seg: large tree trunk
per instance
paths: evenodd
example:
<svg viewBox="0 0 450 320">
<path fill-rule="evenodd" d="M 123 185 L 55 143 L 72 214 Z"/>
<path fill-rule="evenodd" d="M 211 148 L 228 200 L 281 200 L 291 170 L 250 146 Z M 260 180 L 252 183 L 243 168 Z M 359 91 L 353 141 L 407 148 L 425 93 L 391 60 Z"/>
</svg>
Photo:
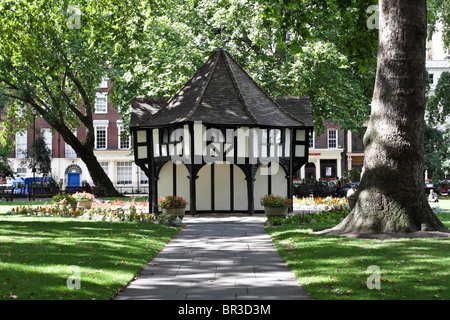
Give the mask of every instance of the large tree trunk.
<svg viewBox="0 0 450 320">
<path fill-rule="evenodd" d="M 50 115 L 44 113 L 43 117 L 56 131 L 60 133 L 65 142 L 69 144 L 74 150 L 79 158 L 84 162 L 95 185 L 101 188 L 102 192 L 105 196 L 116 197 L 122 196 L 122 194 L 116 190 L 112 182 L 99 163 L 94 153 L 94 128 L 91 121 L 87 127 L 86 138 L 83 143 L 75 137 L 68 127 Z"/>
<path fill-rule="evenodd" d="M 425 83 L 425 51 L 427 14 L 426 9 L 426 0 L 379 0 L 380 22 L 377 73 L 370 120 L 364 139 L 365 153 L 364 167 L 355 207 L 347 218 L 334 229 L 345 233 L 346 232 L 382 233 L 387 232 L 444 231 L 445 227 L 432 211 L 428 203 L 424 189 L 423 167 L 424 141 Z"/>
</svg>

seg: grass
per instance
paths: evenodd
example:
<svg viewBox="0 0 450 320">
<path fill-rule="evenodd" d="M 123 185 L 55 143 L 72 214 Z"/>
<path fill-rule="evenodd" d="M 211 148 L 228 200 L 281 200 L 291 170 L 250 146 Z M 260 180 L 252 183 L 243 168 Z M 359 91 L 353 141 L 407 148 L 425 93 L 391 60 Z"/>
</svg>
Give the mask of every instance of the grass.
<svg viewBox="0 0 450 320">
<path fill-rule="evenodd" d="M 145 223 L 117 222 L 102 222 L 68 218 L 51 218 L 10 215 L 0 215 L 0 299 L 37 300 L 56 300 L 61 299 L 74 300 L 103 300 L 111 298 L 115 292 L 119 292 L 174 235 L 178 230 L 168 226 Z M 75 279 L 79 279 L 80 288 L 70 289 L 78 284 Z"/>
<path fill-rule="evenodd" d="M 430 203 L 430 205 L 432 208 L 435 207 L 439 207 L 443 210 L 446 211 L 450 211 L 450 199 L 448 196 L 444 198 L 439 198 L 439 202 L 437 203 Z"/>
<path fill-rule="evenodd" d="M 0 214 L 0 299 L 37 300 L 106 300 L 122 289 L 141 269 L 176 233 L 177 229 L 161 225 L 142 223 L 119 222 L 113 223 L 67 218 L 30 217 Z M 321 300 L 381 300 L 446 300 L 450 299 L 450 283 L 448 269 L 450 262 L 450 239 L 412 239 L 372 240 L 315 235 L 310 232 L 334 226 L 334 223 L 316 223 L 283 225 L 279 227 L 266 227 L 282 256 L 312 299 Z M 366 281 L 371 274 L 366 270 L 373 265 L 380 267 L 380 289 L 368 289 Z M 0 203 L 0 213 L 5 213 L 13 207 L 31 204 L 44 204 L 44 201 Z M 70 289 L 67 283 L 73 284 L 74 271 L 79 271 L 80 289 Z M 445 211 L 450 211 L 450 199 L 441 199 L 437 205 Z M 450 213 L 441 213 L 440 218 L 450 229 Z"/>
<path fill-rule="evenodd" d="M 310 295 L 312 299 L 321 300 L 450 300 L 450 281 L 448 272 L 450 263 L 450 238 L 432 239 L 410 239 L 368 240 L 335 236 L 316 235 L 311 232 L 332 227 L 336 223 L 310 223 L 305 225 L 299 224 L 288 224 L 277 227 L 266 227 L 267 232 L 271 235 L 281 255 L 296 276 L 299 282 Z M 375 284 L 374 279 L 379 278 L 380 288 L 368 289 L 367 280 L 370 275 L 374 275 L 369 282 Z M 446 227 L 450 229 L 450 213 L 443 213 L 439 215 Z M 376 266 L 381 270 L 379 274 L 367 271 L 370 266 Z"/>
</svg>

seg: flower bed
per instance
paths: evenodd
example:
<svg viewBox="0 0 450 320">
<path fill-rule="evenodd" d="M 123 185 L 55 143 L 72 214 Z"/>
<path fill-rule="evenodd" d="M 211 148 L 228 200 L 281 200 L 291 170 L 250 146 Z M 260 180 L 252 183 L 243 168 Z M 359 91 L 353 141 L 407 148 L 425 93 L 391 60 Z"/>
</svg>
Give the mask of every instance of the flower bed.
<svg viewBox="0 0 450 320">
<path fill-rule="evenodd" d="M 77 192 L 72 196 L 77 200 L 95 200 L 95 196 L 92 194 L 88 193 L 84 191 L 82 192 Z"/>
<path fill-rule="evenodd" d="M 293 205 L 293 211 L 283 218 L 276 217 L 274 218 L 270 218 L 266 221 L 266 225 L 274 226 L 291 223 L 327 222 L 338 222 L 344 218 L 349 214 L 349 208 L 347 199 L 345 198 L 328 197 L 324 198 L 319 197 L 315 198 L 311 197 L 307 198 L 294 198 Z"/>
<path fill-rule="evenodd" d="M 148 202 L 125 202 L 116 200 L 111 203 L 94 200 L 93 204 L 91 209 L 87 210 L 80 208 L 73 210 L 71 206 L 57 203 L 41 205 L 42 206 L 32 206 L 32 205 L 13 208 L 9 213 L 14 214 L 23 214 L 41 216 L 50 216 L 73 217 L 91 220 L 104 221 L 122 221 L 145 222 L 154 222 L 154 214 L 148 212 Z"/>
<path fill-rule="evenodd" d="M 311 197 L 307 198 L 294 198 L 293 208 L 294 212 L 301 213 L 310 213 L 328 211 L 337 211 L 346 210 L 349 208 L 347 198 L 343 197 L 344 198 L 330 197 L 323 198 L 319 197 L 315 198 Z"/>
</svg>

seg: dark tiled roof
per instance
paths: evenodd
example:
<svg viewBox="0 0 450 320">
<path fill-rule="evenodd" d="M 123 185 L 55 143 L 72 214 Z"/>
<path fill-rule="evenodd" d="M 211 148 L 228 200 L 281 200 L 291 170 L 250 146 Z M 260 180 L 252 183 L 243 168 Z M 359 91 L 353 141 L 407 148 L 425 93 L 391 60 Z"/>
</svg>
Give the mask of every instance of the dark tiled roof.
<svg viewBox="0 0 450 320">
<path fill-rule="evenodd" d="M 165 105 L 170 98 L 156 97 L 150 97 L 148 98 L 135 98 L 131 100 L 132 107 L 132 111 L 130 119 L 130 126 L 133 127 L 151 117 Z"/>
<path fill-rule="evenodd" d="M 225 50 L 219 49 L 212 54 L 208 60 L 184 86 L 170 99 L 162 106 L 162 100 L 134 99 L 132 103 L 132 114 L 130 126 L 151 127 L 161 126 L 187 122 L 201 121 L 206 124 L 219 125 L 234 125 L 292 127 L 312 126 L 311 111 L 309 104 L 309 98 L 304 97 L 291 101 L 291 99 L 281 100 L 282 107 L 273 99 L 259 86 Z M 295 104 L 302 110 L 290 110 L 295 109 Z"/>
<path fill-rule="evenodd" d="M 312 117 L 312 113 L 311 109 L 310 100 L 308 96 L 295 97 L 293 96 L 289 96 L 285 97 L 279 97 L 273 98 L 275 102 L 283 108 L 287 112 L 297 119 L 301 119 L 308 126 L 313 127 L 314 125 Z"/>
</svg>

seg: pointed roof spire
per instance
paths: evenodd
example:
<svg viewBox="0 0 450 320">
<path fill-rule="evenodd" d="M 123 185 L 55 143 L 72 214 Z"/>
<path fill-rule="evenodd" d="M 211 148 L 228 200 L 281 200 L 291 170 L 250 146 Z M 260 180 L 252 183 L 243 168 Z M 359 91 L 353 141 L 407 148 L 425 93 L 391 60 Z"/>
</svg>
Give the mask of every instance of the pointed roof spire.
<svg viewBox="0 0 450 320">
<path fill-rule="evenodd" d="M 135 124 L 141 127 L 150 127 L 197 121 L 213 125 L 239 125 L 258 126 L 299 127 L 310 126 L 310 119 L 301 119 L 289 113 L 270 97 L 245 71 L 231 56 L 225 49 L 221 48 L 214 51 L 206 62 L 186 83 L 183 87 L 156 112 L 154 110 Z M 306 113 L 310 116 L 311 112 L 308 104 Z M 139 107 L 142 108 L 142 100 L 141 98 Z M 137 105 L 135 99 L 133 107 Z"/>
</svg>

